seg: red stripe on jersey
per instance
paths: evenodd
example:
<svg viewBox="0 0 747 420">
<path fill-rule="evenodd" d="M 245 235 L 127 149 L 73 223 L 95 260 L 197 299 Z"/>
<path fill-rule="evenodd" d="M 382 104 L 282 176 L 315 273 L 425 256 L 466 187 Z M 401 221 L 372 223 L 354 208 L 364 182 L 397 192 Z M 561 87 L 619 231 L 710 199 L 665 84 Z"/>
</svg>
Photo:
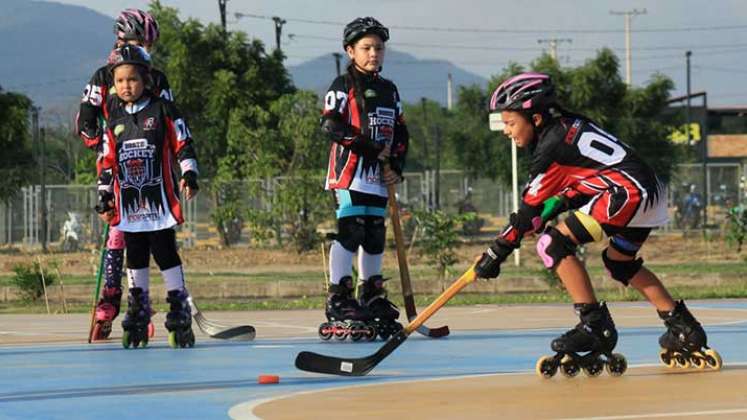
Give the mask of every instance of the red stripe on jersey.
<svg viewBox="0 0 747 420">
<path fill-rule="evenodd" d="M 162 176 L 167 200 L 167 204 L 171 213 L 174 217 L 178 224 L 182 224 L 184 221 L 181 210 L 180 203 L 175 191 L 174 181 L 173 177 L 172 164 L 174 157 L 172 150 L 173 145 L 177 143 L 176 132 L 173 121 L 169 118 L 166 118 L 166 138 L 162 145 Z"/>
</svg>

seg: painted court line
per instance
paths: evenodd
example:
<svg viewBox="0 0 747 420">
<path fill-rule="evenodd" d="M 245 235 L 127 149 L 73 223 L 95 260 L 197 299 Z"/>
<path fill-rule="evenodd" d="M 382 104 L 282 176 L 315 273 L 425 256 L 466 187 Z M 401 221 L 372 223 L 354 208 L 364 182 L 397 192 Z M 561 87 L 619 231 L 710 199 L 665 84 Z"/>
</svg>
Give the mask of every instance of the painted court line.
<svg viewBox="0 0 747 420">
<path fill-rule="evenodd" d="M 688 412 L 666 413 L 645 413 L 629 415 L 606 416 L 590 417 L 584 417 L 562 418 L 556 420 L 619 420 L 628 419 L 651 418 L 661 418 L 674 417 L 678 418 L 683 417 L 706 416 L 715 416 L 729 414 L 734 414 L 747 413 L 747 408 L 740 409 L 728 409 L 720 410 L 698 411 Z"/>
</svg>

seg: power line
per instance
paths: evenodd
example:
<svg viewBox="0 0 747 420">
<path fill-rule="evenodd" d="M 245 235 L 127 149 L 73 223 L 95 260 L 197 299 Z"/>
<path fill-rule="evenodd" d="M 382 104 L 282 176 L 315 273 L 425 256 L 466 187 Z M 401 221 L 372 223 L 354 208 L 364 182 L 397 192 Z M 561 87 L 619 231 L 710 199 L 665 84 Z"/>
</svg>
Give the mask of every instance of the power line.
<svg viewBox="0 0 747 420">
<path fill-rule="evenodd" d="M 442 32 L 479 33 L 488 33 L 511 34 L 522 33 L 531 34 L 554 33 L 577 33 L 581 34 L 586 33 L 590 34 L 607 33 L 622 33 L 626 30 L 616 29 L 564 29 L 560 28 L 542 29 L 488 29 L 466 28 L 421 26 L 391 25 L 388 28 L 393 29 L 417 31 Z M 635 30 L 631 32 L 682 32 L 705 31 L 740 30 L 747 29 L 747 25 L 716 25 L 714 26 L 686 27 L 652 28 L 644 28 Z M 344 26 L 349 22 L 292 18 L 285 18 L 288 22 L 292 22 L 321 25 Z M 237 19 L 245 17 L 250 18 L 268 20 L 272 20 L 272 16 L 238 12 L 234 14 Z"/>
</svg>

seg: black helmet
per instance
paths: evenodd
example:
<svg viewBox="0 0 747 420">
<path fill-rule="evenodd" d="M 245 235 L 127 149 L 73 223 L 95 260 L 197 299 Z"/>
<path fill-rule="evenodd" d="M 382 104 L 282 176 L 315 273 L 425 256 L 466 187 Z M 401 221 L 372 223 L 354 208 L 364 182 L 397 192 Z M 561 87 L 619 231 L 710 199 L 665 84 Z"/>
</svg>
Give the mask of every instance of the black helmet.
<svg viewBox="0 0 747 420">
<path fill-rule="evenodd" d="M 115 49 L 109 54 L 108 61 L 109 71 L 113 72 L 115 68 L 121 65 L 128 64 L 138 65 L 150 70 L 151 66 L 151 58 L 147 51 L 142 47 L 134 45 L 126 45 Z"/>
<path fill-rule="evenodd" d="M 389 30 L 373 17 L 366 17 L 364 18 L 357 18 L 348 24 L 346 26 L 343 33 L 343 48 L 353 44 L 362 37 L 369 34 L 373 34 L 379 36 L 384 43 L 389 40 Z"/>
<path fill-rule="evenodd" d="M 541 112 L 556 103 L 555 93 L 555 89 L 551 80 L 550 76 L 542 73 L 532 72 L 526 72 L 510 78 L 502 83 L 495 91 L 492 96 L 489 105 L 489 112 L 508 110 L 512 111 Z"/>
</svg>

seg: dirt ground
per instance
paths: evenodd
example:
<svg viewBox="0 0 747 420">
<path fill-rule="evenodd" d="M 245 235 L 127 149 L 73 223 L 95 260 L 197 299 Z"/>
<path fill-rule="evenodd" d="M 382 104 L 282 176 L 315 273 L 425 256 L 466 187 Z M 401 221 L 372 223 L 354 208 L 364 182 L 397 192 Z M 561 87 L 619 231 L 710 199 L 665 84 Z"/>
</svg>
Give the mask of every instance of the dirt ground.
<svg viewBox="0 0 747 420">
<path fill-rule="evenodd" d="M 316 251 L 300 254 L 290 249 L 236 247 L 223 249 L 211 248 L 196 248 L 182 249 L 180 252 L 186 268 L 190 272 L 200 273 L 219 272 L 249 273 L 260 271 L 294 272 L 299 271 L 321 270 L 322 262 L 321 248 Z M 747 261 L 747 248 L 739 254 L 721 240 L 705 241 L 699 236 L 684 238 L 681 232 L 658 232 L 647 241 L 640 253 L 646 261 L 659 264 L 672 264 L 697 261 L 708 262 Z M 41 255 L 37 252 L 29 252 L 24 250 L 3 248 L 0 251 L 0 274 L 11 274 L 14 264 L 34 262 L 38 255 L 45 264 L 49 262 L 57 262 L 62 273 L 71 275 L 93 273 L 97 266 L 99 255 L 96 250 L 73 253 L 52 253 Z M 487 241 L 476 243 L 465 243 L 456 250 L 458 260 L 464 262 L 472 260 L 486 249 Z M 535 256 L 533 239 L 528 239 L 522 246 L 523 264 L 528 267 L 539 267 L 539 261 Z M 599 254 L 606 244 L 597 243 L 586 247 L 590 266 L 599 265 Z M 427 265 L 431 264 L 426 256 L 421 255 L 416 246 L 414 252 L 407 257 L 411 266 Z M 391 247 L 385 252 L 384 267 L 396 268 L 397 264 L 395 251 Z"/>
</svg>

